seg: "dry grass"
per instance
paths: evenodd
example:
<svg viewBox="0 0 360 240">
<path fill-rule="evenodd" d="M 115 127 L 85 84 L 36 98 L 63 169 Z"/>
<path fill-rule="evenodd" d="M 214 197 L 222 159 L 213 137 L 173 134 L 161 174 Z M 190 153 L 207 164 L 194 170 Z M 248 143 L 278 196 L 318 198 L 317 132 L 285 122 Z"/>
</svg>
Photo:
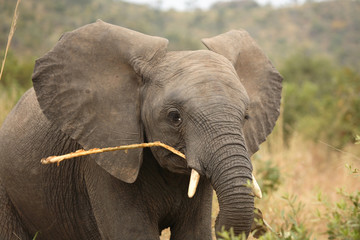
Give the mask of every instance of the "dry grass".
<svg viewBox="0 0 360 240">
<path fill-rule="evenodd" d="M 336 189 L 343 188 L 350 193 L 360 189 L 359 175 L 350 174 L 350 170 L 346 168 L 346 164 L 351 164 L 353 167 L 360 168 L 360 158 L 355 156 L 360 156 L 360 148 L 356 145 L 349 145 L 344 151 L 340 152 L 320 142 L 316 143 L 309 141 L 305 141 L 299 134 L 295 134 L 288 143 L 288 147 L 284 147 L 275 135 L 270 137 L 270 144 L 263 146 L 259 153 L 260 159 L 259 163 L 254 161 L 256 173 L 256 165 L 261 164 L 261 161 L 271 159 L 279 168 L 282 175 L 282 183 L 277 191 L 267 196 L 260 200 L 256 200 L 256 206 L 263 211 L 264 217 L 275 229 L 283 224 L 281 212 L 290 210 L 285 207 L 288 203 L 281 197 L 287 194 L 292 195 L 296 195 L 300 201 L 304 204 L 304 208 L 299 216 L 299 220 L 305 223 L 306 228 L 310 230 L 314 239 L 327 239 L 327 236 L 323 234 L 326 230 L 326 220 L 322 219 L 317 216 L 317 211 L 321 212 L 325 210 L 322 204 L 318 200 L 318 195 L 327 198 L 331 203 L 340 200 Z"/>
</svg>

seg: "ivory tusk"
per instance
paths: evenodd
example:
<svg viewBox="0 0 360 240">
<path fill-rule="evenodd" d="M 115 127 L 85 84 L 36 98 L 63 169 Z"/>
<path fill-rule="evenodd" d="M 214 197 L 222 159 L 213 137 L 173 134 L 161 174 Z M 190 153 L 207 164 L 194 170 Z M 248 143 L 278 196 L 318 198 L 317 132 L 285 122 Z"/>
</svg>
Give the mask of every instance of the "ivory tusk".
<svg viewBox="0 0 360 240">
<path fill-rule="evenodd" d="M 262 193 L 260 188 L 253 174 L 252 175 L 252 179 L 253 191 L 254 195 L 260 199 L 262 198 Z"/>
<path fill-rule="evenodd" d="M 188 197 L 191 198 L 193 197 L 196 191 L 197 187 L 200 177 L 199 173 L 196 170 L 192 169 L 190 179 L 188 191 Z"/>
</svg>

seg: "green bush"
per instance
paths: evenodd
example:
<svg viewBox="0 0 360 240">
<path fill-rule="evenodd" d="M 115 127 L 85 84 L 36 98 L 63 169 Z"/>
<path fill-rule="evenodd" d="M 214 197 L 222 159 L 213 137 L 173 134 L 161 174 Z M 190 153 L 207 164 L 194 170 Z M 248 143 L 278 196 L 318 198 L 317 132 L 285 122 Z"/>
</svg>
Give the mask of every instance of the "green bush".
<svg viewBox="0 0 360 240">
<path fill-rule="evenodd" d="M 21 89 L 15 86 L 6 88 L 6 90 L 0 83 L 0 127 L 3 121 L 14 106 L 20 97 L 21 97 L 25 90 L 21 88 Z"/>
<path fill-rule="evenodd" d="M 303 203 L 298 201 L 296 196 L 285 195 L 285 196 L 281 197 L 286 201 L 287 205 L 290 209 L 290 211 L 286 212 L 283 210 L 281 211 L 281 215 L 283 222 L 277 229 L 277 233 L 270 231 L 259 239 L 266 240 L 305 240 L 310 239 L 312 234 L 310 230 L 305 227 L 304 221 L 301 216 L 304 205 Z"/>
<path fill-rule="evenodd" d="M 7 57 L 3 74 L 2 78 L 0 82 L 0 87 L 5 88 L 14 88 L 14 87 L 18 88 L 27 89 L 31 87 L 32 85 L 31 80 L 31 76 L 33 71 L 34 65 L 34 61 L 33 59 L 29 60 L 24 60 L 20 61 L 10 50 L 7 56 Z"/>
<path fill-rule="evenodd" d="M 323 110 L 323 115 L 325 120 L 331 124 L 327 124 L 328 130 L 325 135 L 326 138 L 331 139 L 333 144 L 341 147 L 342 146 L 349 142 L 354 142 L 354 138 L 356 133 L 360 132 L 360 81 L 360 75 L 352 69 L 346 68 L 341 68 L 334 73 L 332 85 L 333 91 L 329 94 Z M 326 129 L 325 125 L 323 130 Z"/>
<path fill-rule="evenodd" d="M 222 231 L 217 233 L 217 239 L 220 240 L 245 240 L 247 239 L 245 235 L 246 234 L 235 235 L 233 228 L 229 228 L 231 229 L 228 231 L 225 230 L 223 226 Z"/>
<path fill-rule="evenodd" d="M 355 138 L 355 144 L 360 144 L 360 135 L 356 135 Z"/>
<path fill-rule="evenodd" d="M 281 174 L 279 169 L 271 160 L 267 160 L 257 165 L 260 167 L 256 170 L 256 174 L 258 179 L 258 183 L 263 194 L 269 194 L 277 190 L 281 183 Z"/>
<path fill-rule="evenodd" d="M 323 203 L 326 204 L 327 210 L 323 217 L 328 220 L 327 231 L 328 239 L 333 240 L 337 239 L 338 240 L 360 240 L 360 190 L 350 194 L 341 189 L 338 192 L 342 199 L 335 204 L 331 204 L 327 202 Z"/>
<path fill-rule="evenodd" d="M 13 53 L 9 51 L 5 65 L 4 71 L 0 83 L 0 125 L 13 107 L 26 90 L 32 86 L 31 77 L 33 70 L 34 65 L 34 61 L 30 60 L 26 61 L 19 61 Z"/>
<path fill-rule="evenodd" d="M 281 69 L 284 79 L 283 101 L 284 107 L 283 120 L 284 118 L 284 133 L 286 140 L 295 131 L 300 132 L 307 137 L 316 141 L 320 139 L 328 143 L 337 147 L 341 147 L 353 141 L 356 133 L 360 132 L 360 99 L 359 95 L 360 89 L 360 74 L 351 69 L 339 67 L 335 67 L 333 63 L 328 59 L 301 52 L 292 56 L 286 61 Z"/>
</svg>

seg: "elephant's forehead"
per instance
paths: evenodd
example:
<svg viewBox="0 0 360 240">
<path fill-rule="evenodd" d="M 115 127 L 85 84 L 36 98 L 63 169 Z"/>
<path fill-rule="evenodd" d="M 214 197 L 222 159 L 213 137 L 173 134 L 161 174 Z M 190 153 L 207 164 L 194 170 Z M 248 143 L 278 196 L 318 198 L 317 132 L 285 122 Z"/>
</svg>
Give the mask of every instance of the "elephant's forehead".
<svg viewBox="0 0 360 240">
<path fill-rule="evenodd" d="M 240 87 L 241 84 L 237 74 L 233 66 L 230 61 L 221 55 L 207 50 L 200 50 L 198 51 L 174 52 L 169 53 L 168 55 L 160 66 L 160 75 L 158 75 L 158 79 L 163 83 L 169 82 L 170 85 L 178 84 L 185 85 L 193 85 L 200 82 L 204 84 L 213 80 L 225 84 L 230 84 L 234 86 Z"/>
<path fill-rule="evenodd" d="M 233 66 L 229 60 L 221 55 L 208 50 L 199 50 L 197 51 L 192 51 L 174 52 L 170 53 L 166 58 L 166 65 L 171 67 L 175 73 L 193 73 L 205 71 L 218 72 L 224 72 L 228 73 L 230 72 L 235 73 Z"/>
<path fill-rule="evenodd" d="M 178 90 L 182 88 L 187 90 L 205 94 L 224 94 L 229 91 L 236 91 L 237 93 L 242 92 L 240 93 L 246 92 L 231 62 L 221 55 L 205 50 L 198 51 L 187 52 L 174 60 L 173 69 L 171 67 L 167 68 L 174 70 L 169 73 L 168 79 L 170 82 L 167 88 Z"/>
<path fill-rule="evenodd" d="M 247 93 L 238 76 L 231 62 L 224 57 L 216 53 L 206 50 L 200 50 L 198 51 L 176 52 L 170 52 L 159 66 L 154 77 L 152 82 L 157 88 L 154 100 L 158 99 L 157 103 L 164 102 L 169 102 L 186 103 L 193 102 L 201 104 L 208 102 L 240 102 L 248 103 L 248 98 Z"/>
<path fill-rule="evenodd" d="M 220 78 L 215 74 L 210 76 L 194 78 L 190 81 L 185 81 L 185 83 L 174 82 L 165 87 L 164 95 L 164 101 L 180 103 L 180 104 L 185 105 L 195 106 L 195 108 L 199 106 L 208 104 L 213 103 L 230 104 L 239 105 L 239 107 L 244 107 L 249 103 L 249 98 L 245 89 L 238 78 L 233 78 L 230 80 L 225 78 Z"/>
<path fill-rule="evenodd" d="M 198 79 L 191 82 L 187 84 L 180 84 L 172 86 L 170 85 L 165 91 L 165 99 L 171 100 L 175 102 L 188 102 L 190 101 L 206 103 L 207 102 L 238 102 L 240 101 L 245 103 L 249 101 L 249 99 L 246 91 L 239 80 L 237 82 L 223 81 L 216 78 L 211 77 L 204 79 Z"/>
</svg>

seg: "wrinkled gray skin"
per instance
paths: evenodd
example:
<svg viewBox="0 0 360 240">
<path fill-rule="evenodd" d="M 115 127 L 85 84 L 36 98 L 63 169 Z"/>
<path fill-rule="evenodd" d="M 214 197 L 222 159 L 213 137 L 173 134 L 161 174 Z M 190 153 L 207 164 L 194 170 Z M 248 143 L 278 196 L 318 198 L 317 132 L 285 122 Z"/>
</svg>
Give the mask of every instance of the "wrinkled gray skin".
<svg viewBox="0 0 360 240">
<path fill-rule="evenodd" d="M 281 87 L 281 77 L 246 31 L 233 31 L 202 41 L 210 50 L 175 52 L 167 52 L 167 39 L 149 36 L 99 21 L 66 34 L 50 52 L 36 62 L 33 78 L 34 87 L 25 94 L 4 122 L 0 132 L 0 239 L 30 239 L 39 231 L 38 239 L 158 239 L 162 229 L 171 227 L 171 239 L 211 239 L 211 215 L 212 193 L 214 188 L 219 199 L 220 211 L 216 223 L 216 229 L 234 227 L 236 233 L 249 233 L 254 216 L 254 202 L 251 189 L 245 185 L 251 180 L 252 166 L 250 158 L 271 131 L 279 114 Z M 82 148 L 106 147 L 157 140 L 161 141 L 176 148 L 186 155 L 186 161 L 162 148 L 141 149 L 92 155 L 65 161 L 59 165 L 40 165 L 40 159 L 52 155 L 64 154 Z M 191 168 L 197 170 L 201 177 L 195 196 L 190 199 L 186 196 Z"/>
</svg>

